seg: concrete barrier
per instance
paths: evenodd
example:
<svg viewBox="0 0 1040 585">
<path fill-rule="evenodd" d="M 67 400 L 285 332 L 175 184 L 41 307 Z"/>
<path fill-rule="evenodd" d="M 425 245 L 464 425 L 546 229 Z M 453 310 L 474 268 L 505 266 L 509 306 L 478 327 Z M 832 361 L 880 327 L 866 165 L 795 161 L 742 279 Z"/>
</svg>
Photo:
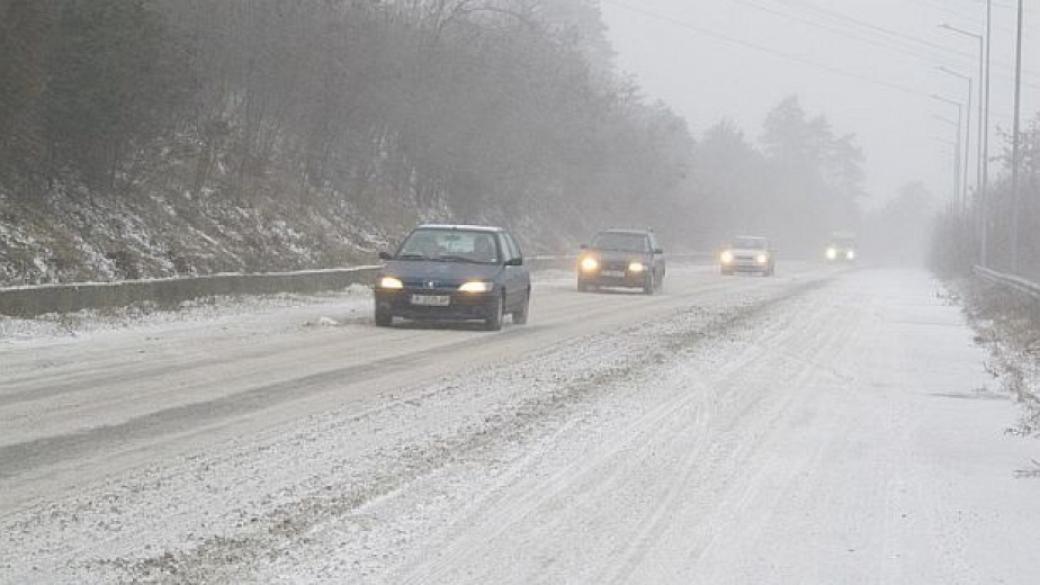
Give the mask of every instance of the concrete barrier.
<svg viewBox="0 0 1040 585">
<path fill-rule="evenodd" d="M 136 303 L 153 302 L 164 307 L 175 307 L 185 301 L 214 296 L 232 296 L 289 293 L 307 294 L 345 288 L 353 284 L 371 285 L 381 266 L 362 266 L 349 268 L 254 274 L 231 273 L 202 276 L 159 279 L 131 280 L 107 283 L 85 283 L 29 286 L 0 289 L 0 315 L 27 318 L 50 313 L 65 313 L 88 309 L 100 309 L 126 307 Z M 529 256 L 525 262 L 531 270 L 574 269 L 577 256 L 563 255 Z M 696 260 L 709 257 L 700 253 L 670 256 L 677 260 Z"/>
<path fill-rule="evenodd" d="M 124 307 L 143 302 L 153 302 L 166 307 L 174 307 L 185 301 L 212 296 L 256 295 L 282 293 L 299 293 L 303 294 L 339 289 L 355 284 L 369 285 L 380 267 L 374 265 L 350 268 L 277 273 L 247 274 L 234 273 L 162 279 L 132 280 L 108 283 L 86 283 L 31 286 L 0 289 L 0 315 L 30 317 L 48 313 L 63 313 L 89 309 Z"/>
</svg>

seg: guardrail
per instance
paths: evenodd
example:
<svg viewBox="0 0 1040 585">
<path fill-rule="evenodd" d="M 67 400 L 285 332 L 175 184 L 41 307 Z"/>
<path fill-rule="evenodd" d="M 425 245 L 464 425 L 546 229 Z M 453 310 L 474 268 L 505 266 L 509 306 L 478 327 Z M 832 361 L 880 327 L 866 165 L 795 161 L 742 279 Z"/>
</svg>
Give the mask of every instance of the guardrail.
<svg viewBox="0 0 1040 585">
<path fill-rule="evenodd" d="M 1000 285 L 1040 300 L 1040 284 L 1021 277 L 1000 272 L 980 266 L 975 266 L 973 269 L 976 276 L 989 282 Z"/>
<path fill-rule="evenodd" d="M 143 302 L 153 302 L 164 307 L 175 307 L 185 301 L 214 296 L 231 296 L 294 293 L 306 294 L 341 289 L 354 284 L 370 285 L 381 266 L 374 265 L 348 268 L 253 274 L 227 273 L 202 276 L 133 280 L 109 282 L 25 286 L 0 289 L 0 315 L 28 318 L 50 313 L 67 313 L 87 309 L 104 309 L 124 307 Z M 574 265 L 577 256 L 563 255 L 528 256 L 526 263 L 532 270 L 571 269 Z M 695 260 L 709 258 L 708 254 L 695 253 L 669 256 L 677 260 Z"/>
</svg>

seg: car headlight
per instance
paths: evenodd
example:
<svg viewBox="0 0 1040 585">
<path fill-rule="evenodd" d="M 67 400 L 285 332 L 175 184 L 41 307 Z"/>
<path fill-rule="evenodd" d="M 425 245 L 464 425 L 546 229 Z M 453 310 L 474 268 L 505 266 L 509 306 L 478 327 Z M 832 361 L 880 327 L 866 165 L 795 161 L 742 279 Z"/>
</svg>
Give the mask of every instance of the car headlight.
<svg viewBox="0 0 1040 585">
<path fill-rule="evenodd" d="M 854 260 L 856 256 L 856 255 L 855 251 L 851 250 L 849 250 L 846 254 L 846 259 L 849 260 Z"/>
<path fill-rule="evenodd" d="M 399 279 L 395 277 L 386 276 L 381 279 L 379 283 L 379 288 L 393 290 L 398 290 L 404 288 L 403 282 Z"/>
<path fill-rule="evenodd" d="M 756 259 L 759 264 L 764 264 L 768 263 L 769 258 L 768 255 L 764 254 L 759 254 L 756 258 Z"/>
<path fill-rule="evenodd" d="M 628 270 L 633 273 L 642 273 L 645 269 L 645 265 L 641 262 L 635 261 L 628 264 Z"/>
<path fill-rule="evenodd" d="M 836 249 L 832 247 L 826 250 L 826 255 L 827 259 L 831 260 L 835 260 L 837 257 L 838 253 L 837 249 Z"/>
<path fill-rule="evenodd" d="M 721 253 L 720 259 L 723 264 L 731 264 L 734 260 L 734 254 L 730 251 L 725 251 Z"/>
<path fill-rule="evenodd" d="M 461 285 L 458 290 L 464 293 L 485 293 L 490 292 L 493 288 L 493 283 L 484 281 L 470 281 Z"/>
<path fill-rule="evenodd" d="M 582 270 L 586 272 L 591 272 L 596 271 L 599 267 L 599 261 L 592 257 L 585 257 L 580 264 Z"/>
</svg>

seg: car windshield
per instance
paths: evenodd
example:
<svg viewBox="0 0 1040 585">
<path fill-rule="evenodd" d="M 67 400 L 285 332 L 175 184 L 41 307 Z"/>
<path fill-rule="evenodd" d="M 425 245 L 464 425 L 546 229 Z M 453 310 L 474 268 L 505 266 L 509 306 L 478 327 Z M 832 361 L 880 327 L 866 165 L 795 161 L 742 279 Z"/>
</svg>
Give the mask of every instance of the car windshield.
<svg viewBox="0 0 1040 585">
<path fill-rule="evenodd" d="M 742 249 L 761 250 L 766 248 L 766 241 L 761 238 L 736 238 L 733 242 L 732 247 L 736 249 Z"/>
<path fill-rule="evenodd" d="M 855 244 L 854 240 L 848 239 L 837 239 L 831 244 L 835 247 L 844 248 L 854 248 Z"/>
<path fill-rule="evenodd" d="M 486 231 L 447 229 L 420 229 L 413 232 L 402 245 L 397 255 L 397 259 L 406 260 L 423 260 L 486 263 L 497 263 L 499 259 L 494 234 Z"/>
<path fill-rule="evenodd" d="M 634 233 L 605 232 L 597 235 L 593 243 L 593 247 L 597 249 L 604 250 L 639 252 L 643 252 L 647 250 L 647 239 L 645 235 Z"/>
</svg>

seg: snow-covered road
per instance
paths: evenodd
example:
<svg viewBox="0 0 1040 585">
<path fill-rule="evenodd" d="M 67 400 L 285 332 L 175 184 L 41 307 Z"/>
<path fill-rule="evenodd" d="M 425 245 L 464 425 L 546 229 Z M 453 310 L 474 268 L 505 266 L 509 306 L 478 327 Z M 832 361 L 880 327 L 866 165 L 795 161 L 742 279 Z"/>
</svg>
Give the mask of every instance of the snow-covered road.
<svg viewBox="0 0 1040 585">
<path fill-rule="evenodd" d="M 531 324 L 490 335 L 468 327 L 375 329 L 368 315 L 369 298 L 356 294 L 242 315 L 103 332 L 79 338 L 0 344 L 0 583 L 172 582 L 177 583 L 684 583 L 1040 583 L 1040 480 L 1015 475 L 1040 453 L 1037 440 L 1005 433 L 1019 414 L 991 377 L 958 308 L 945 302 L 929 276 L 913 271 L 836 271 L 807 265 L 787 266 L 776 279 L 721 278 L 705 267 L 676 267 L 663 295 L 577 294 L 566 274 L 539 274 Z"/>
</svg>

